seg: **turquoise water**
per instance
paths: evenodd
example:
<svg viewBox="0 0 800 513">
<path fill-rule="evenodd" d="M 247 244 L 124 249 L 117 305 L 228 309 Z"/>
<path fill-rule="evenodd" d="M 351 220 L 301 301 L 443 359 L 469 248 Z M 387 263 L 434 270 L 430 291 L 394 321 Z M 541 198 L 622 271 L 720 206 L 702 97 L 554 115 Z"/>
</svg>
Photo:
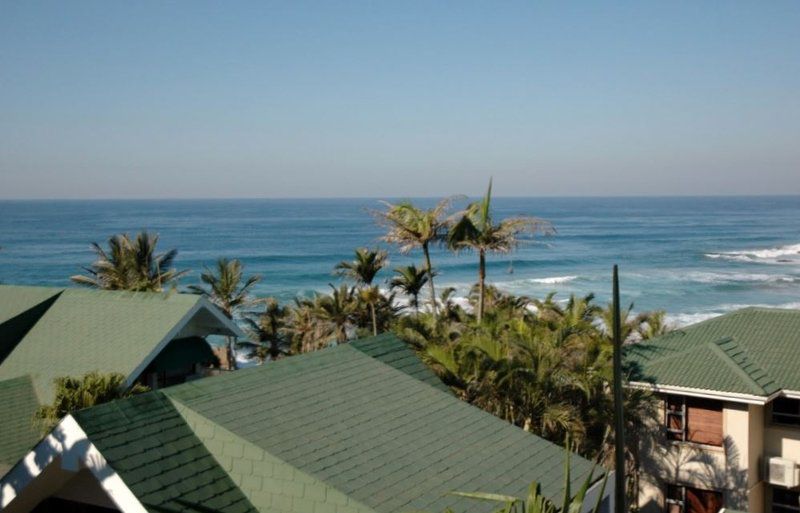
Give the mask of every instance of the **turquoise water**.
<svg viewBox="0 0 800 513">
<path fill-rule="evenodd" d="M 665 309 L 675 323 L 687 323 L 747 305 L 767 305 L 800 308 L 800 197 L 729 197 L 721 198 L 496 198 L 496 218 L 518 214 L 532 214 L 552 221 L 558 234 L 524 242 L 515 255 L 489 258 L 489 281 L 510 292 L 540 296 L 554 290 L 562 300 L 572 293 L 595 292 L 602 302 L 609 298 L 611 265 L 620 264 L 623 300 L 635 302 L 636 310 Z M 102 242 L 113 233 L 146 229 L 160 233 L 162 249 L 178 248 L 177 266 L 194 270 L 181 284 L 196 283 L 200 270 L 220 256 L 242 258 L 248 271 L 264 276 L 256 292 L 288 300 L 298 294 L 310 294 L 336 282 L 330 271 L 339 260 L 350 258 L 353 247 L 380 244 L 380 232 L 368 210 L 380 208 L 380 202 L 370 199 L 307 200 L 57 201 L 0 201 L 0 281 L 6 283 L 68 286 L 68 278 L 93 260 L 89 242 Z M 437 284 L 454 286 L 463 295 L 476 275 L 474 254 L 454 255 L 437 249 L 433 256 L 439 275 Z M 420 260 L 420 254 L 404 256 L 392 253 L 392 267 Z"/>
</svg>

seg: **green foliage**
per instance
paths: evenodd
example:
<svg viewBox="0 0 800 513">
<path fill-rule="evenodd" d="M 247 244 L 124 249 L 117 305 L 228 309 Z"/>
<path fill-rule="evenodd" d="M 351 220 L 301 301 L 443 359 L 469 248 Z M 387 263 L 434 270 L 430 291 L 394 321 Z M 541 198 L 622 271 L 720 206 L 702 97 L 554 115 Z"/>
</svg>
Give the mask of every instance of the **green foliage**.
<svg viewBox="0 0 800 513">
<path fill-rule="evenodd" d="M 486 195 L 480 201 L 471 203 L 465 210 L 459 213 L 459 219 L 451 226 L 447 235 L 447 242 L 449 247 L 457 251 L 463 249 L 475 250 L 479 255 L 478 274 L 477 322 L 481 322 L 483 317 L 485 297 L 486 259 L 487 253 L 509 253 L 517 247 L 520 235 L 526 232 L 532 234 L 538 232 L 552 232 L 552 227 L 548 222 L 529 216 L 520 216 L 505 219 L 496 224 L 493 220 L 491 206 L 492 181 L 490 180 Z"/>
<path fill-rule="evenodd" d="M 259 275 L 244 277 L 244 267 L 240 260 L 236 259 L 219 258 L 216 263 L 216 269 L 207 269 L 201 275 L 201 280 L 208 288 L 192 284 L 188 289 L 192 292 L 205 295 L 222 310 L 225 315 L 232 319 L 240 308 L 251 304 L 249 296 L 251 289 L 262 279 Z"/>
<path fill-rule="evenodd" d="M 173 249 L 161 254 L 156 253 L 158 236 L 142 231 L 132 240 L 128 234 L 117 234 L 108 239 L 108 250 L 103 249 L 97 242 L 91 244 L 96 256 L 95 262 L 84 269 L 88 275 L 76 275 L 71 277 L 72 281 L 78 284 L 100 289 L 159 292 L 170 286 L 174 286 L 179 278 L 185 275 L 188 271 L 178 271 L 171 267 L 178 251 Z"/>
<path fill-rule="evenodd" d="M 446 214 L 451 204 L 452 198 L 446 198 L 438 202 L 432 209 L 422 209 L 406 201 L 395 204 L 385 202 L 386 210 L 375 213 L 378 222 L 386 228 L 386 233 L 382 239 L 386 242 L 397 245 L 401 253 L 408 253 L 414 249 L 421 248 L 423 253 L 425 270 L 427 274 L 430 291 L 430 302 L 433 312 L 437 312 L 437 306 L 434 282 L 434 272 L 430 257 L 430 246 L 445 241 L 449 223 Z"/>
<path fill-rule="evenodd" d="M 593 296 L 571 297 L 563 307 L 550 296 L 542 301 L 508 295 L 489 287 L 487 291 L 487 311 L 483 322 L 478 323 L 473 315 L 456 306 L 445 320 L 443 311 L 438 320 L 430 313 L 399 319 L 395 326 L 396 333 L 418 348 L 423 358 L 461 398 L 525 429 L 556 442 L 569 436 L 583 455 L 609 462 L 613 452 L 613 429 L 610 425 L 613 409 L 611 389 L 613 345 L 603 323 L 606 311 L 593 303 Z M 627 416 L 626 429 L 631 432 L 644 429 L 644 421 L 653 416 L 653 403 L 645 392 L 628 390 L 625 397 Z M 649 317 L 643 314 L 624 323 L 632 341 L 636 338 L 640 324 L 648 322 Z M 634 456 L 633 442 L 629 448 L 630 458 Z"/>
<path fill-rule="evenodd" d="M 121 398 L 148 391 L 148 388 L 137 383 L 128 389 L 125 385 L 125 377 L 118 373 L 103 374 L 98 372 L 91 372 L 79 377 L 62 377 L 54 380 L 55 388 L 55 398 L 52 404 L 41 406 L 34 416 L 43 432 L 48 432 L 64 417 L 79 410 Z"/>
</svg>

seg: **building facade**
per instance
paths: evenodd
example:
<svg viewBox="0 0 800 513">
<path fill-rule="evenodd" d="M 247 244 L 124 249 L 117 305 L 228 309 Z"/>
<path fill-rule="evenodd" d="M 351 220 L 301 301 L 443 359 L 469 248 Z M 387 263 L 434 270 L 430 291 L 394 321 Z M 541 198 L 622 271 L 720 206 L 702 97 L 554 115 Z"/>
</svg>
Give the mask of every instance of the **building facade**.
<svg viewBox="0 0 800 513">
<path fill-rule="evenodd" d="M 748 308 L 685 328 L 628 349 L 627 359 L 632 377 L 630 386 L 652 390 L 656 395 L 658 411 L 656 424 L 640 442 L 638 487 L 639 507 L 643 513 L 716 513 L 721 509 L 747 511 L 751 513 L 800 513 L 800 311 Z"/>
</svg>

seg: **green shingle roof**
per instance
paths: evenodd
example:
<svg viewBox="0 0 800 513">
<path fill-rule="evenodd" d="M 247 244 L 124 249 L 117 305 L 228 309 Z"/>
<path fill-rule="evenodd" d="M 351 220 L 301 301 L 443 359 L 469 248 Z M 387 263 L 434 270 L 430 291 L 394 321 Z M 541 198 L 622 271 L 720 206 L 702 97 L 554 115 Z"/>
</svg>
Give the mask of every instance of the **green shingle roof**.
<svg viewBox="0 0 800 513">
<path fill-rule="evenodd" d="M 800 391 L 800 321 L 800 310 L 747 308 L 677 330 L 658 338 L 627 348 L 626 360 L 632 372 L 631 379 L 663 385 L 687 387 L 731 393 L 768 396 L 780 390 Z"/>
<path fill-rule="evenodd" d="M 0 285 L 0 325 L 48 299 L 53 297 L 63 290 L 62 288 L 28 286 Z"/>
<path fill-rule="evenodd" d="M 32 326 L 35 324 L 61 292 L 61 289 L 38 287 L 31 287 L 0 285 L 0 364 L 5 360 Z"/>
<path fill-rule="evenodd" d="M 493 505 L 448 495 L 452 491 L 484 491 L 524 496 L 532 479 L 541 482 L 544 494 L 558 500 L 563 492 L 564 450 L 457 399 L 454 395 L 430 382 L 430 376 L 407 359 L 412 353 L 396 337 L 384 336 L 196 381 L 78 412 L 74 417 L 120 477 L 150 511 L 185 510 L 190 502 L 210 507 L 226 506 L 221 511 L 254 511 L 278 513 L 393 513 L 421 510 L 436 512 L 452 506 L 458 511 L 491 511 Z M 583 480 L 593 465 L 578 456 L 572 458 L 574 485 Z"/>
<path fill-rule="evenodd" d="M 149 393 L 122 401 L 113 402 L 78 412 L 75 417 L 92 442 L 116 471 L 123 477 L 127 486 L 150 512 L 183 512 L 212 511 L 223 513 L 247 513 L 256 511 L 249 501 L 208 451 L 168 400 L 161 393 Z"/>
<path fill-rule="evenodd" d="M 183 294 L 165 294 L 67 289 L 53 303 L 0 365 L 0 381 L 30 374 L 39 399 L 45 403 L 53 400 L 53 379 L 63 376 L 78 376 L 91 371 L 116 372 L 129 376 L 184 317 L 200 299 L 200 296 Z"/>
<path fill-rule="evenodd" d="M 33 423 L 33 417 L 39 405 L 31 380 L 27 375 L 26 376 L 0 382 L 0 419 L 4 419 L 0 424 L 0 477 L 38 442 L 41 437 L 40 433 Z"/>
<path fill-rule="evenodd" d="M 444 391 L 372 357 L 355 344 L 286 359 L 271 364 L 165 389 L 163 393 L 213 424 L 379 513 L 418 510 L 440 511 L 448 506 L 470 511 L 481 510 L 474 502 L 446 495 L 452 491 L 489 491 L 524 496 L 532 479 L 541 482 L 544 494 L 555 499 L 562 493 L 564 450 L 463 402 Z M 573 462 L 575 483 L 585 477 L 592 464 L 576 456 Z M 382 343 L 403 345 L 400 341 L 387 337 Z"/>
<path fill-rule="evenodd" d="M 434 387 L 447 392 L 451 391 L 430 368 L 424 364 L 421 360 L 407 344 L 403 343 L 393 333 L 387 333 L 376 336 L 357 340 L 350 342 L 350 346 L 367 355 Z"/>
</svg>

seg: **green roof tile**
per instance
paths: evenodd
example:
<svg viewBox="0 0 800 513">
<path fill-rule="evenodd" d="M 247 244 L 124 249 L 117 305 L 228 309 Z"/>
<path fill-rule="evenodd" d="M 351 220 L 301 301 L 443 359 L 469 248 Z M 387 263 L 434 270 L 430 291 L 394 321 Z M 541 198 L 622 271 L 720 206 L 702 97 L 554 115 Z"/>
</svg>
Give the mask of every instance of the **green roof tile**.
<svg viewBox="0 0 800 513">
<path fill-rule="evenodd" d="M 0 380 L 30 375 L 40 400 L 50 402 L 53 398 L 53 379 L 64 376 L 78 376 L 91 371 L 116 372 L 129 376 L 192 308 L 201 298 L 195 295 L 117 292 L 79 289 L 68 289 L 63 292 L 0 365 Z"/>
<path fill-rule="evenodd" d="M 377 336 L 353 341 L 349 345 L 363 353 L 430 385 L 443 391 L 450 392 L 450 390 L 429 367 L 425 365 L 415 353 L 414 350 L 392 333 L 385 333 Z"/>
<path fill-rule="evenodd" d="M 34 446 L 42 436 L 34 423 L 33 417 L 39 405 L 31 380 L 27 375 L 13 379 L 0 381 L 0 416 L 3 420 L 0 424 L 0 468 L 0 477 Z"/>
<path fill-rule="evenodd" d="M 674 331 L 661 337 L 628 347 L 626 351 L 626 363 L 631 370 L 631 380 L 733 393 L 768 396 L 779 390 L 800 391 L 800 328 L 800 311 L 792 310 L 757 308 L 747 308 Z"/>
<path fill-rule="evenodd" d="M 385 356 L 408 349 L 398 340 L 386 336 L 378 341 L 366 341 L 290 358 L 258 367 L 165 389 L 164 393 L 176 402 L 246 442 L 379 513 L 436 508 L 446 496 L 449 506 L 481 512 L 483 505 L 446 495 L 451 491 L 488 491 L 523 496 L 532 480 L 541 481 L 544 493 L 555 500 L 562 494 L 564 450 L 461 401 L 439 387 L 417 379 L 393 358 L 372 358 L 369 353 Z M 592 465 L 578 456 L 573 458 L 573 477 L 576 484 L 585 477 Z M 376 351 L 377 344 L 397 344 L 398 348 Z"/>
<path fill-rule="evenodd" d="M 94 444 L 144 506 L 151 512 L 189 512 L 204 511 L 197 506 L 222 513 L 253 512 L 257 511 L 205 447 L 168 400 L 158 391 L 84 410 L 75 414 L 75 418 Z M 176 456 L 154 448 L 172 445 L 181 450 Z"/>
</svg>

